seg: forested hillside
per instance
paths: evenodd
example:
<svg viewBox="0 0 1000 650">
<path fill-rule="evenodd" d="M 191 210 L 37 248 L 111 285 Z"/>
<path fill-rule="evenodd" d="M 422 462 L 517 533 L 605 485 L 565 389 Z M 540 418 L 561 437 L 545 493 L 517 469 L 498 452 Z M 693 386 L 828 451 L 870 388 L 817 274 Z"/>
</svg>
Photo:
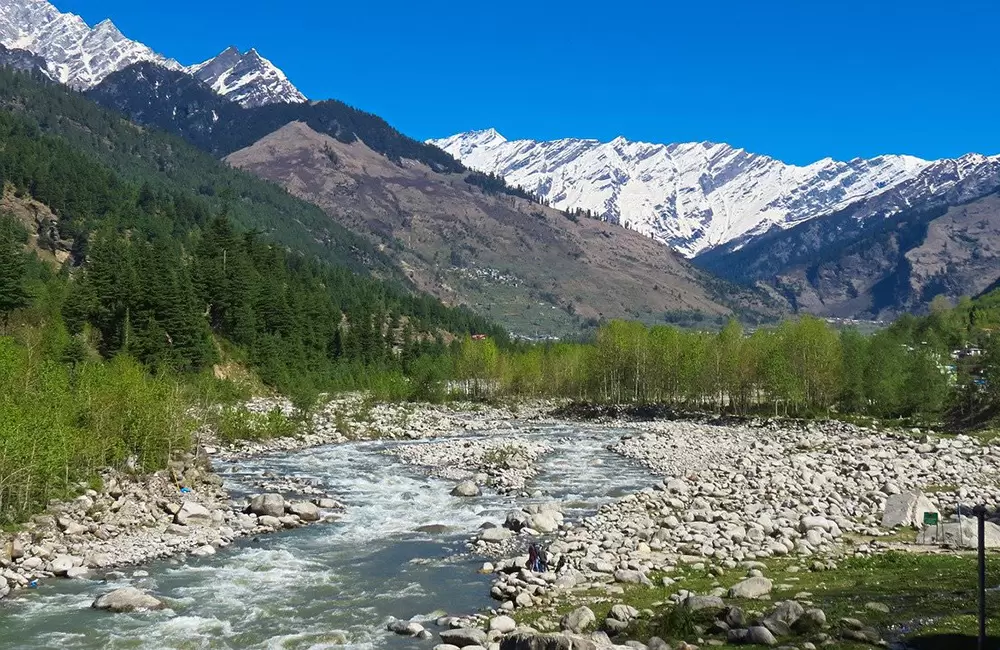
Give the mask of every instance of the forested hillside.
<svg viewBox="0 0 1000 650">
<path fill-rule="evenodd" d="M 35 200 L 52 212 L 45 222 L 26 209 L 19 224 L 35 231 L 37 246 L 51 253 L 69 248 L 70 258 L 58 274 L 39 279 L 59 301 L 52 308 L 53 319 L 63 322 L 78 348 L 94 347 L 104 358 L 127 352 L 154 370 L 198 371 L 217 360 L 217 341 L 225 341 L 269 383 L 280 388 L 318 390 L 357 375 L 361 368 L 399 371 L 423 353 L 442 353 L 445 335 L 484 332 L 504 341 L 505 333 L 467 310 L 448 308 L 436 300 L 328 263 L 329 258 L 390 269 L 363 241 L 336 227 L 337 237 L 305 251 L 328 253 L 324 259 L 288 248 L 305 231 L 282 220 L 327 219 L 315 208 L 289 196 L 277 187 L 231 169 L 171 137 L 141 130 L 61 89 L 0 70 L 0 99 L 9 110 L 0 110 L 0 177 L 6 204 Z M 20 244 L 9 234 L 4 263 L 12 269 L 22 267 Z M 13 269 L 5 282 L 13 296 L 24 283 Z M 13 300 L 0 310 L 5 318 L 23 304 Z M 6 216 L 6 233 L 16 233 L 19 226 Z"/>
<path fill-rule="evenodd" d="M 27 168 L 31 181 L 51 191 L 73 196 L 67 200 L 78 201 L 77 193 L 108 193 L 103 186 L 91 190 L 83 180 L 52 182 L 49 177 L 61 170 L 71 172 L 73 167 L 65 158 L 88 157 L 123 182 L 148 186 L 152 192 L 172 194 L 176 202 L 190 203 L 189 212 L 217 213 L 226 205 L 235 224 L 244 229 L 259 231 L 269 240 L 359 271 L 369 271 L 386 277 L 399 276 L 393 264 L 367 241 L 330 220 L 319 208 L 291 196 L 281 188 L 224 165 L 174 136 L 137 126 L 60 85 L 0 67 L 0 108 L 23 119 L 19 127 L 28 141 L 39 135 L 57 136 L 60 142 L 58 152 L 53 149 L 51 159 Z M 86 220 L 91 214 L 72 211 L 67 215 L 70 221 Z"/>
</svg>

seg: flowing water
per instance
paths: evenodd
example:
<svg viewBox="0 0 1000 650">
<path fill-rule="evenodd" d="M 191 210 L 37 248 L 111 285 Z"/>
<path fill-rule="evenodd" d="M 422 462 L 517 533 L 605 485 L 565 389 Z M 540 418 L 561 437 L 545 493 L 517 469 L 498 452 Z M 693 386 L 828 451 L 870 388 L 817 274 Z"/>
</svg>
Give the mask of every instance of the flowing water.
<svg viewBox="0 0 1000 650">
<path fill-rule="evenodd" d="M 532 502 L 559 500 L 571 520 L 594 511 L 600 504 L 652 484 L 649 473 L 604 449 L 621 431 L 564 425 L 520 427 L 496 433 L 526 435 L 548 443 L 555 451 L 542 458 L 540 474 L 529 484 L 528 491 L 543 490 L 545 497 L 533 499 L 488 494 L 471 500 L 448 496 L 454 482 L 424 477 L 419 470 L 380 453 L 390 445 L 423 443 L 362 442 L 317 448 L 218 467 L 235 493 L 246 493 L 264 472 L 310 478 L 348 506 L 341 521 L 241 541 L 209 558 L 161 562 L 125 571 L 128 577 L 116 585 L 87 581 L 50 581 L 16 599 L 0 602 L 0 648 L 345 648 L 430 648 L 434 642 L 403 639 L 384 631 L 389 617 L 421 620 L 443 614 L 471 613 L 490 605 L 489 577 L 476 573 L 484 558 L 468 554 L 465 543 L 484 521 L 502 522 L 506 511 Z M 113 615 L 88 608 L 97 595 L 128 583 L 150 590 L 167 603 L 170 609 L 158 612 Z M 148 577 L 132 576 L 140 568 Z"/>
</svg>

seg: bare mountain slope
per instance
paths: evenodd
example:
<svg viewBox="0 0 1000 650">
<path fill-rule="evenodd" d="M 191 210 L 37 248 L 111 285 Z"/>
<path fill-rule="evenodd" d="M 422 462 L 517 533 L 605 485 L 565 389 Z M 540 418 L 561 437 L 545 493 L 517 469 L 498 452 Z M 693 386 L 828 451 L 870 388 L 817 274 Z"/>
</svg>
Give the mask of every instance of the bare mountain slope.
<svg viewBox="0 0 1000 650">
<path fill-rule="evenodd" d="M 316 132 L 302 122 L 293 122 L 226 158 L 232 164 L 284 185 L 295 195 L 315 203 L 344 226 L 370 234 L 395 254 L 417 286 L 449 301 L 465 303 L 521 333 L 567 333 L 589 319 L 628 317 L 661 322 L 667 312 L 701 312 L 716 316 L 730 312 L 713 294 L 713 279 L 655 241 L 613 225 L 590 219 L 571 220 L 562 213 L 516 197 L 488 195 L 465 182 L 461 174 L 439 174 L 423 163 L 403 159 L 398 165 L 359 141 L 345 143 Z"/>
</svg>

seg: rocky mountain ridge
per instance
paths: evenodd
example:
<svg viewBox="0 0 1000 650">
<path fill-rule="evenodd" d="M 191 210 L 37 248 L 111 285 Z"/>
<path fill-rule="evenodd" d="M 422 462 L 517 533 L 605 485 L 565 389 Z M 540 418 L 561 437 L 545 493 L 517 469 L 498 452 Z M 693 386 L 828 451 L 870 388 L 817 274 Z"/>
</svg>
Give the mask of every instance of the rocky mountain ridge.
<svg viewBox="0 0 1000 650">
<path fill-rule="evenodd" d="M 167 69 L 186 73 L 204 82 L 221 95 L 244 106 L 258 106 L 272 103 L 303 102 L 307 99 L 287 79 L 283 72 L 252 49 L 244 54 L 230 47 L 218 56 L 203 63 L 188 67 L 156 52 L 144 44 L 127 38 L 110 20 L 104 20 L 92 28 L 78 15 L 62 12 L 45 0 L 5 0 L 0 6 L 0 44 L 11 50 L 23 50 L 45 59 L 49 76 L 78 90 L 86 90 L 94 87 L 110 75 L 137 63 L 150 62 Z"/>
<path fill-rule="evenodd" d="M 724 144 L 706 142 L 666 144 L 633 142 L 620 138 L 604 143 L 595 140 L 567 139 L 545 142 L 530 140 L 509 141 L 492 128 L 431 141 L 471 168 L 499 175 L 561 209 L 581 209 L 654 238 L 691 258 L 721 246 L 734 251 L 772 231 L 790 229 L 804 222 L 865 204 L 856 217 L 885 216 L 946 195 L 956 186 L 1000 168 L 1000 158 L 971 154 L 952 160 L 927 161 L 910 156 L 889 155 L 841 162 L 827 158 L 806 166 L 791 165 Z"/>
</svg>

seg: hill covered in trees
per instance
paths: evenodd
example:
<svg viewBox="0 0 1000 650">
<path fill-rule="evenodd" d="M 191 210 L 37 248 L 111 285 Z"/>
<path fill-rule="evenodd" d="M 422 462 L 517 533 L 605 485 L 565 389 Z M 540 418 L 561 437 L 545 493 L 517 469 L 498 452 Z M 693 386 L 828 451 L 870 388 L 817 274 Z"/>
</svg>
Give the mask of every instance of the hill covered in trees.
<svg viewBox="0 0 1000 650">
<path fill-rule="evenodd" d="M 442 354 L 445 336 L 487 332 L 503 342 L 505 332 L 465 309 L 447 307 L 429 296 L 412 293 L 401 286 L 352 271 L 370 266 L 390 277 L 395 268 L 364 240 L 331 223 L 316 207 L 295 199 L 277 187 L 230 168 L 174 138 L 136 127 L 62 88 L 0 70 L 0 183 L 6 206 L 33 201 L 51 211 L 48 219 L 33 219 L 31 210 L 22 211 L 21 225 L 32 229 L 38 246 L 52 254 L 69 248 L 64 268 L 35 278 L 52 300 L 49 319 L 65 327 L 73 343 L 71 351 L 92 347 L 108 358 L 127 352 L 152 370 L 199 371 L 217 361 L 217 340 L 232 346 L 270 384 L 286 390 L 318 390 L 367 370 L 403 372 L 421 354 Z M 2 290 L 15 298 L 0 305 L 4 320 L 24 305 L 17 298 L 26 280 L 18 269 L 27 268 L 17 237 L 9 233 L 0 266 L 8 269 Z M 328 226 L 325 240 L 307 240 L 313 227 L 320 233 L 324 223 Z M 9 215 L 3 228 L 14 234 L 19 227 Z"/>
</svg>

